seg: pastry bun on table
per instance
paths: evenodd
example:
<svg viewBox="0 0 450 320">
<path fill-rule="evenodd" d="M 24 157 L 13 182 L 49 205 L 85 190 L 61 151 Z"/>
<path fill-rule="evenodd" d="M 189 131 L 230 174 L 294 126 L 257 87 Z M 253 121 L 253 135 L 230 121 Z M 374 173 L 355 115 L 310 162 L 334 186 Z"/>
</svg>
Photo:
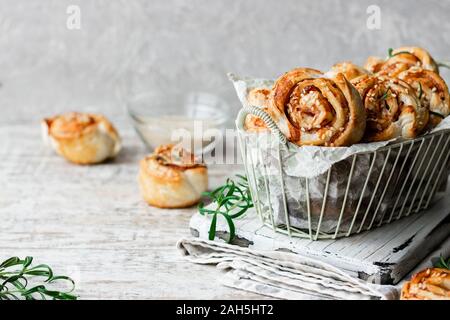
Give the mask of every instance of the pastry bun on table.
<svg viewBox="0 0 450 320">
<path fill-rule="evenodd" d="M 266 88 L 254 88 L 249 91 L 247 95 L 247 101 L 248 105 L 261 107 L 265 111 L 267 111 L 271 90 Z M 269 130 L 263 120 L 256 116 L 251 114 L 246 116 L 244 123 L 244 129 L 248 132 L 265 132 L 269 131 Z"/>
<path fill-rule="evenodd" d="M 434 127 L 446 117 L 450 114 L 450 100 L 448 87 L 440 75 L 435 72 L 418 67 L 413 67 L 400 73 L 398 77 L 406 82 L 414 89 L 421 104 L 430 111 L 430 121 L 429 126 Z"/>
<path fill-rule="evenodd" d="M 347 61 L 343 62 L 337 63 L 333 65 L 327 73 L 325 73 L 326 76 L 332 78 L 336 77 L 338 73 L 342 73 L 349 81 L 353 79 L 362 75 L 369 74 L 369 72 L 365 69 L 351 62 Z"/>
<path fill-rule="evenodd" d="M 43 137 L 44 141 L 52 147 L 57 153 L 73 163 L 80 164 L 94 164 L 102 162 L 117 155 L 121 148 L 121 141 L 117 131 L 114 127 L 103 115 L 96 114 L 72 112 L 44 119 L 41 124 Z"/>
<path fill-rule="evenodd" d="M 333 146 L 347 146 L 360 141 L 364 134 L 366 123 L 366 114 L 359 94 L 342 73 L 338 73 L 333 77 L 327 77 L 318 70 L 306 68 L 297 68 L 286 73 L 277 79 L 272 90 L 268 112 L 279 128 L 289 141 L 298 145 Z"/>
<path fill-rule="evenodd" d="M 385 77 L 376 75 L 367 75 L 356 78 L 352 81 L 361 96 L 367 115 L 367 126 L 364 138 L 365 141 L 383 141 L 399 137 L 408 138 L 414 138 L 423 131 L 428 122 L 429 115 L 427 109 L 421 105 L 415 94 L 414 90 L 404 81 L 396 78 Z"/>
<path fill-rule="evenodd" d="M 441 268 L 429 268 L 414 275 L 411 280 L 405 283 L 401 292 L 401 300 L 450 300 L 450 270 Z"/>
<path fill-rule="evenodd" d="M 201 194 L 207 190 L 208 184 L 207 167 L 202 163 L 198 163 L 192 154 L 178 146 L 170 145 L 163 145 L 155 149 L 154 153 L 141 160 L 138 180 L 141 192 L 144 199 L 150 205 L 162 208 L 180 208 L 192 206 L 200 200 Z"/>
</svg>

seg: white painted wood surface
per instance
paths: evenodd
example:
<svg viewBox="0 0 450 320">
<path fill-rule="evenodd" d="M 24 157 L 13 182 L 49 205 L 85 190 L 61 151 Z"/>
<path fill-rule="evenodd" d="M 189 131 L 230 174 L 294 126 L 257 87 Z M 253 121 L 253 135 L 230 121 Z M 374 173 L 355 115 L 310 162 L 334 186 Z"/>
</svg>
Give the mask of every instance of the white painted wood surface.
<svg viewBox="0 0 450 320">
<path fill-rule="evenodd" d="M 268 250 L 285 251 L 297 253 L 325 262 L 347 271 L 351 275 L 378 284 L 397 284 L 423 259 L 430 260 L 429 254 L 443 243 L 446 239 L 450 239 L 450 198 L 446 192 L 446 196 L 441 195 L 440 199 L 426 211 L 419 214 L 415 214 L 375 229 L 348 237 L 316 241 L 292 237 L 278 233 L 274 234 L 272 228 L 262 225 L 254 209 L 250 211 L 240 219 L 235 220 L 236 232 L 235 244 L 262 251 Z M 190 222 L 190 226 L 200 238 L 207 239 L 210 225 L 210 218 L 195 213 Z M 216 234 L 223 239 L 228 239 L 228 227 L 224 219 L 218 219 Z M 450 245 L 448 243 L 441 247 L 441 253 L 446 257 L 450 249 Z"/>
<path fill-rule="evenodd" d="M 217 280 L 219 275 L 214 266 L 201 266 L 186 262 L 175 248 L 178 239 L 189 234 L 189 219 L 197 209 L 163 210 L 149 207 L 141 199 L 137 185 L 138 162 L 146 152 L 131 127 L 119 128 L 124 141 L 124 148 L 116 160 L 105 164 L 93 166 L 78 166 L 68 163 L 41 144 L 38 122 L 25 125 L 0 125 L 0 261 L 12 256 L 33 256 L 36 263 L 46 263 L 52 266 L 56 273 L 69 275 L 75 278 L 77 285 L 76 293 L 83 299 L 243 299 L 266 298 L 258 295 L 223 287 Z M 222 183 L 225 175 L 233 172 L 229 167 L 210 168 L 210 187 Z"/>
</svg>

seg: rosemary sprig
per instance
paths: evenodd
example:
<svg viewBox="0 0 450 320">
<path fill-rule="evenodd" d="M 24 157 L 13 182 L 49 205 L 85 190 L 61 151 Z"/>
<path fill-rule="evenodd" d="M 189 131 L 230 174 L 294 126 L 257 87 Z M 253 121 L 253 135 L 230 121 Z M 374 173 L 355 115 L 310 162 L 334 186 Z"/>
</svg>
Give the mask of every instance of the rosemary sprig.
<svg viewBox="0 0 450 320">
<path fill-rule="evenodd" d="M 420 82 L 418 82 L 419 86 L 419 90 L 418 99 L 421 100 L 423 93 L 423 91 L 422 86 Z"/>
<path fill-rule="evenodd" d="M 229 228 L 229 234 L 228 243 L 231 243 L 235 236 L 235 228 L 233 220 L 243 215 L 249 208 L 253 207 L 253 203 L 251 197 L 249 188 L 247 178 L 241 175 L 237 175 L 237 182 L 231 179 L 227 179 L 224 185 L 210 192 L 204 192 L 203 196 L 209 199 L 209 203 L 213 203 L 216 205 L 212 208 L 206 208 L 204 202 L 200 202 L 198 208 L 201 215 L 212 215 L 211 225 L 209 231 L 209 240 L 214 240 L 216 233 L 217 220 L 219 215 L 225 219 Z"/>
<path fill-rule="evenodd" d="M 442 67 L 450 69 L 450 62 L 439 61 L 441 62 L 437 62 L 438 67 Z"/>
<path fill-rule="evenodd" d="M 33 259 L 32 257 L 27 257 L 23 260 L 17 257 L 12 257 L 0 263 L 0 300 L 18 300 L 22 299 L 31 300 L 36 300 L 40 299 L 45 300 L 49 299 L 58 300 L 76 300 L 78 297 L 72 294 L 75 287 L 75 283 L 70 277 L 64 276 L 55 276 L 52 269 L 47 264 L 40 264 L 35 266 L 31 266 Z M 69 282 L 71 286 L 70 290 L 66 291 L 49 290 L 45 285 L 54 284 L 58 282 Z M 44 277 L 43 283 L 28 287 L 29 283 L 35 277 Z"/>
<path fill-rule="evenodd" d="M 384 94 L 379 98 L 379 101 L 383 101 L 387 99 L 389 97 L 389 93 L 391 89 L 389 87 Z"/>
<path fill-rule="evenodd" d="M 436 268 L 440 268 L 449 269 L 450 271 L 450 257 L 446 262 L 442 255 L 441 254 L 439 260 L 435 265 Z"/>
<path fill-rule="evenodd" d="M 401 51 L 394 53 L 393 54 L 394 49 L 393 48 L 389 48 L 388 51 L 388 58 L 391 58 L 397 55 L 402 54 L 411 54 L 410 52 L 406 51 Z"/>
<path fill-rule="evenodd" d="M 445 116 L 439 113 L 429 110 L 429 113 L 432 115 L 439 117 L 443 119 L 445 118 Z"/>
</svg>

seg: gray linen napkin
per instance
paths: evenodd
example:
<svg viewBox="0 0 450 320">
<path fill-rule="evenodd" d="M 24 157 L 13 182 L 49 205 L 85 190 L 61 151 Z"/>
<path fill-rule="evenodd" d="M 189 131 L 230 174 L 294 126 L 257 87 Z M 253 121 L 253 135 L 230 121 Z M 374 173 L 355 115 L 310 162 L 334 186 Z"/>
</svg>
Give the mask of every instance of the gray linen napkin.
<svg viewBox="0 0 450 320">
<path fill-rule="evenodd" d="M 339 269 L 329 264 L 307 257 L 291 253 L 275 251 L 263 251 L 245 248 L 234 245 L 230 245 L 220 241 L 212 241 L 195 238 L 182 238 L 176 246 L 189 261 L 201 264 L 217 264 L 218 269 L 222 270 L 224 274 L 220 279 L 224 285 L 281 299 L 398 299 L 398 290 L 393 286 L 383 286 L 369 283 L 351 276 Z"/>
</svg>

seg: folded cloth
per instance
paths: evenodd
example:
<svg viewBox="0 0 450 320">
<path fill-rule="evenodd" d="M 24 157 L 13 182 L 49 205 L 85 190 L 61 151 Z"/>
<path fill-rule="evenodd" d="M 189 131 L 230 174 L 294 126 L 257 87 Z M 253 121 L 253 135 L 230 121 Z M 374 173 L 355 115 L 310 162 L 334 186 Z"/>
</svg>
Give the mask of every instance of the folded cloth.
<svg viewBox="0 0 450 320">
<path fill-rule="evenodd" d="M 234 245 L 230 245 L 220 241 L 211 241 L 198 238 L 183 238 L 178 242 L 177 246 L 190 262 L 202 264 L 217 264 L 217 267 L 225 273 L 221 280 L 224 285 L 280 299 L 365 299 L 378 299 L 389 300 L 398 298 L 398 290 L 393 286 L 372 284 L 353 277 L 341 270 L 331 265 L 315 259 L 291 253 L 278 251 L 263 251 L 245 248 Z"/>
</svg>

